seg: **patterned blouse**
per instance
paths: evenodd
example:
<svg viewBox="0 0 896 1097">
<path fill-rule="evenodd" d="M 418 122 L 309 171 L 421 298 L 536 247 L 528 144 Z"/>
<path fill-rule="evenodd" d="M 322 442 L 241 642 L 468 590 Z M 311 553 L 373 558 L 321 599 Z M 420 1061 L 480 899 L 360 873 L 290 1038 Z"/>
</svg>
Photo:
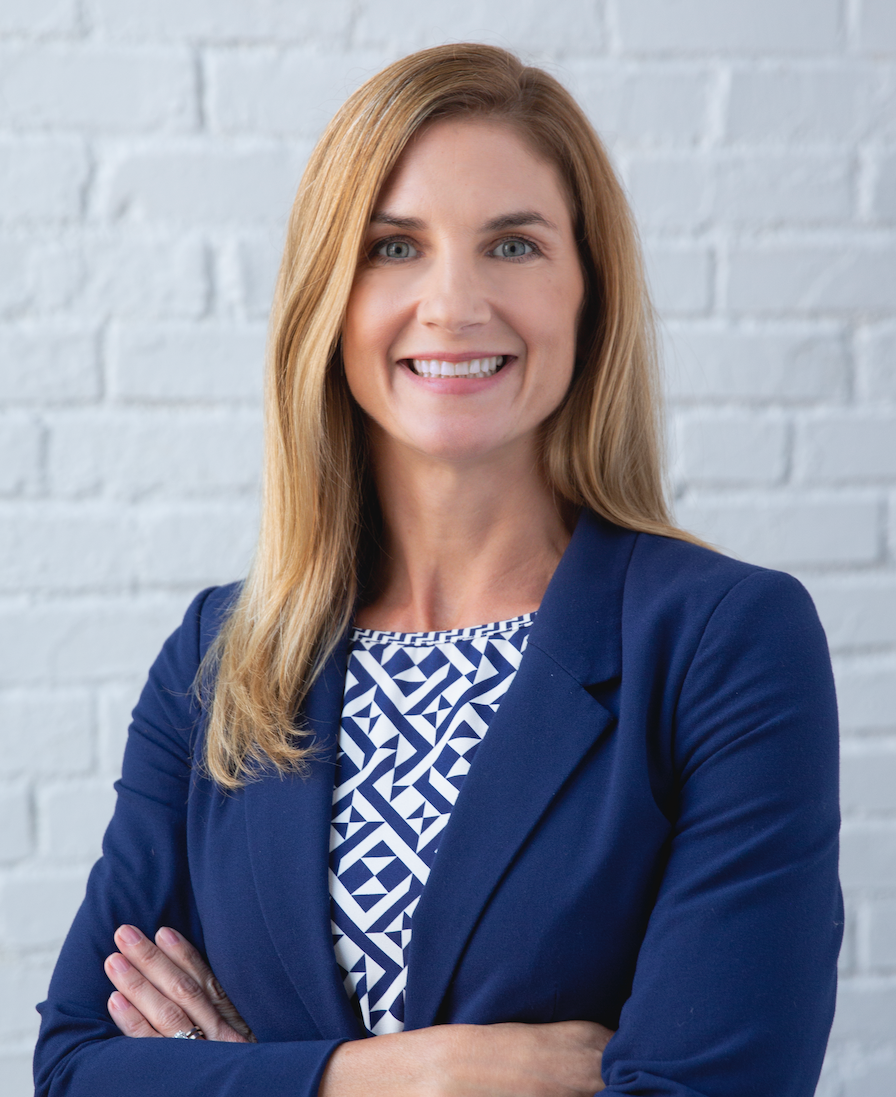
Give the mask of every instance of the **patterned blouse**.
<svg viewBox="0 0 896 1097">
<path fill-rule="evenodd" d="M 440 839 L 478 746 L 513 679 L 525 649 L 534 613 L 498 623 L 439 632 L 403 633 L 353 629 L 345 685 L 330 838 L 331 917 L 336 957 L 349 995 L 369 1033 L 377 1035 L 403 1030 L 406 969 L 413 914 L 429 875 Z"/>
</svg>

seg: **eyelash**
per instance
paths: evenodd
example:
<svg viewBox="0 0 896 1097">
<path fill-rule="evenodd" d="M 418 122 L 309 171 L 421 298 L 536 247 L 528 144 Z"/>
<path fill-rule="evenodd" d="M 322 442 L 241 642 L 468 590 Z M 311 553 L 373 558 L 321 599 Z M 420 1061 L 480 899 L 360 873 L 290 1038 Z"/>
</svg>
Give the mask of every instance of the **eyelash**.
<svg viewBox="0 0 896 1097">
<path fill-rule="evenodd" d="M 416 247 L 411 240 L 401 236 L 393 236 L 378 240 L 371 248 L 367 257 L 369 262 L 374 263 L 379 260 L 397 263 L 405 262 L 413 256 L 406 259 L 390 259 L 380 252 L 389 245 L 395 243 L 405 243 L 412 247 Z M 518 263 L 525 261 L 531 257 L 542 255 L 542 251 L 534 241 L 527 237 L 520 235 L 513 235 L 502 238 L 491 248 L 488 254 L 490 254 L 503 244 L 513 241 L 519 241 L 530 247 L 532 251 L 526 255 L 515 257 L 504 257 L 502 261 Z"/>
</svg>

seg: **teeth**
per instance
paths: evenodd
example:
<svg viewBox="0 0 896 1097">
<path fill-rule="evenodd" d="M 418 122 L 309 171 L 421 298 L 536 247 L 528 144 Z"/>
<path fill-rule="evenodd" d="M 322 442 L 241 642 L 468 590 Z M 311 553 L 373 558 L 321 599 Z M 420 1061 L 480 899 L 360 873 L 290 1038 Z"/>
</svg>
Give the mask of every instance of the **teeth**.
<svg viewBox="0 0 896 1097">
<path fill-rule="evenodd" d="M 455 377 L 466 376 L 482 378 L 490 376 L 497 372 L 498 368 L 505 363 L 507 356 L 490 356 L 492 357 L 463 361 L 458 363 L 435 360 L 426 360 L 412 359 L 412 368 L 418 375 L 426 377 Z"/>
</svg>

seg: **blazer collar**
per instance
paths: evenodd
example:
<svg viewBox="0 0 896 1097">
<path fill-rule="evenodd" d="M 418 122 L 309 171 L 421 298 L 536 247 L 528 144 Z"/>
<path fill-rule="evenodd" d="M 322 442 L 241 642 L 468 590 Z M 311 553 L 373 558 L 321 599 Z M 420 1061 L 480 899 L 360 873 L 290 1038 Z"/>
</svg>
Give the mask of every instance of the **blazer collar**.
<svg viewBox="0 0 896 1097">
<path fill-rule="evenodd" d="M 423 1027 L 439 1022 L 441 1003 L 460 957 L 484 907 L 517 854 L 578 765 L 616 720 L 587 688 L 621 676 L 621 623 L 623 583 L 636 536 L 583 510 L 571 540 L 552 579 L 531 630 L 524 659 L 481 744 L 443 834 L 433 868 L 414 915 L 408 969 L 405 1015 L 407 1028 Z"/>
<path fill-rule="evenodd" d="M 529 644 L 537 646 L 584 686 L 593 685 L 620 676 L 622 663 L 621 642 L 622 601 L 625 576 L 638 534 L 607 522 L 587 509 L 583 509 L 568 545 L 549 584 L 530 634 Z"/>
</svg>

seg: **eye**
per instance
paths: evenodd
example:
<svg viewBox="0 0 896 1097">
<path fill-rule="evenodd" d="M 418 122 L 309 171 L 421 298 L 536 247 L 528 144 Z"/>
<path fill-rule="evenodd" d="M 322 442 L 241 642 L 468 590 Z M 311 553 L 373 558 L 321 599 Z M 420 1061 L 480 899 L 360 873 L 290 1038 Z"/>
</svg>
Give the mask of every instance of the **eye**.
<svg viewBox="0 0 896 1097">
<path fill-rule="evenodd" d="M 405 240 L 393 240 L 381 240 L 372 250 L 371 255 L 376 258 L 396 260 L 403 260 L 415 257 L 417 253 L 416 248 L 409 242 Z"/>
<path fill-rule="evenodd" d="M 504 240 L 500 243 L 492 250 L 491 254 L 499 258 L 508 259 L 521 259 L 528 255 L 536 253 L 537 249 L 532 243 L 522 238 L 509 238 Z"/>
</svg>

